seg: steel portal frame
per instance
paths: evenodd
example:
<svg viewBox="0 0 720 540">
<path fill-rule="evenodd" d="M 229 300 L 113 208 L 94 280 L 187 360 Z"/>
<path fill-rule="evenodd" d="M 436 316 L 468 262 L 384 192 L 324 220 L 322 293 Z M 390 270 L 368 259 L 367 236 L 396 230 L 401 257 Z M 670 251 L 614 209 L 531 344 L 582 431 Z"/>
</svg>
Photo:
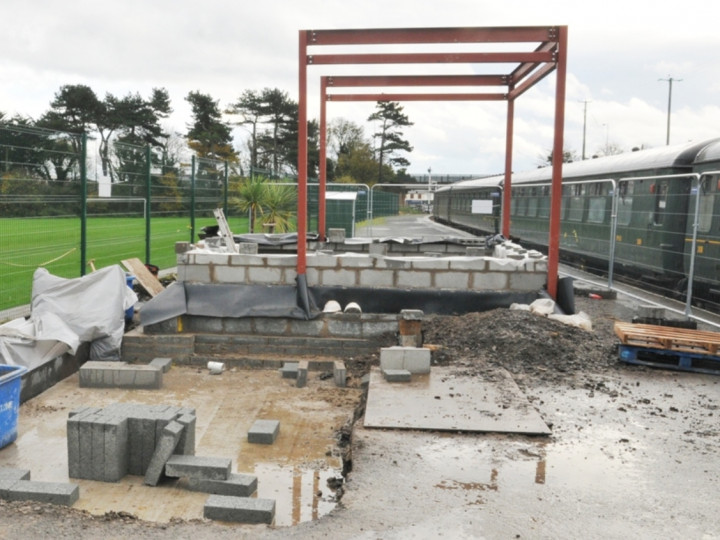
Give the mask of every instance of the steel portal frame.
<svg viewBox="0 0 720 540">
<path fill-rule="evenodd" d="M 510 237 L 510 203 L 515 100 L 554 71 L 556 75 L 554 131 L 552 155 L 552 176 L 547 289 L 551 297 L 556 298 L 559 257 L 560 210 L 561 206 L 564 109 L 566 83 L 568 26 L 508 27 L 306 30 L 299 31 L 298 238 L 297 275 L 305 280 L 307 247 L 307 86 L 309 66 L 391 64 L 511 64 L 511 69 L 504 73 L 485 75 L 452 74 L 442 75 L 387 75 L 321 76 L 320 143 L 320 173 L 318 229 L 323 239 L 325 226 L 326 151 L 326 105 L 328 101 L 507 101 L 505 176 L 502 233 Z M 378 45 L 403 45 L 486 46 L 499 44 L 530 47 L 535 43 L 535 49 L 514 51 L 389 53 L 348 53 L 308 54 L 308 47 L 338 46 L 363 47 Z M 328 89 L 364 87 L 441 87 L 464 86 L 472 87 L 501 86 L 506 88 L 506 92 L 462 92 L 332 94 Z"/>
</svg>

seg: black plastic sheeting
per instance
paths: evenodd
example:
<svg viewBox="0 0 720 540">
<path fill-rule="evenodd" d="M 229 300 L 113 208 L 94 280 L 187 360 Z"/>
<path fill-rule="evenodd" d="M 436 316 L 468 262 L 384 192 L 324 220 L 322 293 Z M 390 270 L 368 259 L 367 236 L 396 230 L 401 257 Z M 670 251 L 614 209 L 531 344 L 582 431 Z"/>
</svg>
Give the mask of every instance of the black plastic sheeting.
<svg viewBox="0 0 720 540">
<path fill-rule="evenodd" d="M 461 314 L 509 307 L 512 303 L 529 304 L 545 294 L 541 291 L 519 292 L 393 289 L 328 287 L 307 287 L 305 276 L 301 276 L 297 286 L 259 285 L 236 285 L 175 283 L 143 306 L 140 315 L 142 324 L 148 326 L 182 315 L 237 318 L 252 317 L 288 318 L 308 320 L 316 318 L 327 301 L 336 300 L 342 307 L 351 302 L 357 302 L 364 313 L 398 313 L 404 309 L 418 309 L 427 314 Z"/>
<path fill-rule="evenodd" d="M 404 309 L 420 309 L 426 314 L 460 315 L 465 313 L 487 311 L 497 308 L 508 308 L 512 303 L 529 304 L 543 296 L 541 291 L 522 292 L 492 291 L 394 289 L 323 287 L 310 287 L 310 291 L 316 305 L 323 307 L 328 300 L 335 300 L 343 307 L 351 302 L 357 302 L 364 313 L 398 313 Z"/>
</svg>

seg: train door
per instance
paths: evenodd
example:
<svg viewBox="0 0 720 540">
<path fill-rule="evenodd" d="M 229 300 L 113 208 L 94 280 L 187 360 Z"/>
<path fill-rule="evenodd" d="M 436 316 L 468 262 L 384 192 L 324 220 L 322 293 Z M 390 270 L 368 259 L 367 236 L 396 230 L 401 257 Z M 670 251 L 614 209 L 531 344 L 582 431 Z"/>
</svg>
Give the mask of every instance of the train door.
<svg viewBox="0 0 720 540">
<path fill-rule="evenodd" d="M 684 252 L 686 221 L 690 178 L 659 178 L 650 185 L 650 191 L 653 207 L 652 219 L 648 229 L 647 246 L 658 250 L 658 261 L 659 269 L 664 276 L 679 278 L 683 272 L 682 256 Z"/>
</svg>

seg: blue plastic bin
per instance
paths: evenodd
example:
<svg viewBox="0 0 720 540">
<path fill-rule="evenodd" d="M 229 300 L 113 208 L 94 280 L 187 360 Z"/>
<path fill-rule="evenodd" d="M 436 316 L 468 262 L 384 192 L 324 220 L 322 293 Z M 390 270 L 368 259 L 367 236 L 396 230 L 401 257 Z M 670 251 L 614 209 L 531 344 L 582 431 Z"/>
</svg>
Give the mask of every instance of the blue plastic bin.
<svg viewBox="0 0 720 540">
<path fill-rule="evenodd" d="M 23 366 L 16 366 L 0 364 L 0 449 L 11 443 L 17 438 L 17 425 L 21 384 L 21 377 L 28 370 Z"/>
</svg>

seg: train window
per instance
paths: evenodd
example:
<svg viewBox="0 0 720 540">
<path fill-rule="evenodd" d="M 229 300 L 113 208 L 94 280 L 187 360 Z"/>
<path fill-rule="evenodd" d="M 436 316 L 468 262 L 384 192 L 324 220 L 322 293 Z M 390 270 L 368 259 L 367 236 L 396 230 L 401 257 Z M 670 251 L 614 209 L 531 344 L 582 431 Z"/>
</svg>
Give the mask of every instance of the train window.
<svg viewBox="0 0 720 540">
<path fill-rule="evenodd" d="M 668 182 L 659 182 L 654 185 L 655 197 L 654 225 L 662 225 L 667 204 L 668 188 Z"/>
<path fill-rule="evenodd" d="M 698 227 L 698 231 L 702 233 L 707 233 L 711 230 L 714 206 L 714 193 L 711 192 L 711 183 L 708 179 L 704 179 L 701 183 L 699 205 Z"/>
<path fill-rule="evenodd" d="M 528 215 L 529 191 L 529 189 L 522 188 L 520 191 L 519 203 L 518 208 L 518 215 L 523 216 Z"/>
<path fill-rule="evenodd" d="M 511 202 L 511 207 L 510 211 L 511 215 L 516 215 L 517 211 L 517 200 L 519 193 L 517 189 L 513 189 L 512 191 Z"/>
<path fill-rule="evenodd" d="M 538 188 L 531 188 L 529 191 L 528 205 L 527 210 L 527 215 L 530 217 L 536 217 L 538 212 L 538 198 L 537 194 Z"/>
<path fill-rule="evenodd" d="M 589 199 L 588 222 L 597 223 L 603 223 L 605 219 L 605 215 L 606 199 L 603 197 L 593 197 Z"/>
<path fill-rule="evenodd" d="M 549 217 L 550 213 L 550 199 L 549 195 L 550 191 L 550 186 L 544 186 L 540 188 L 541 194 L 538 203 L 538 217 Z"/>
<path fill-rule="evenodd" d="M 634 189 L 634 182 L 627 181 L 619 182 L 618 189 L 618 196 L 617 221 L 618 225 L 627 225 L 630 223 L 632 214 L 632 205 Z"/>
<path fill-rule="evenodd" d="M 567 219 L 570 221 L 582 221 L 583 215 L 583 206 L 584 198 L 575 196 L 569 198 L 568 201 Z"/>
</svg>

